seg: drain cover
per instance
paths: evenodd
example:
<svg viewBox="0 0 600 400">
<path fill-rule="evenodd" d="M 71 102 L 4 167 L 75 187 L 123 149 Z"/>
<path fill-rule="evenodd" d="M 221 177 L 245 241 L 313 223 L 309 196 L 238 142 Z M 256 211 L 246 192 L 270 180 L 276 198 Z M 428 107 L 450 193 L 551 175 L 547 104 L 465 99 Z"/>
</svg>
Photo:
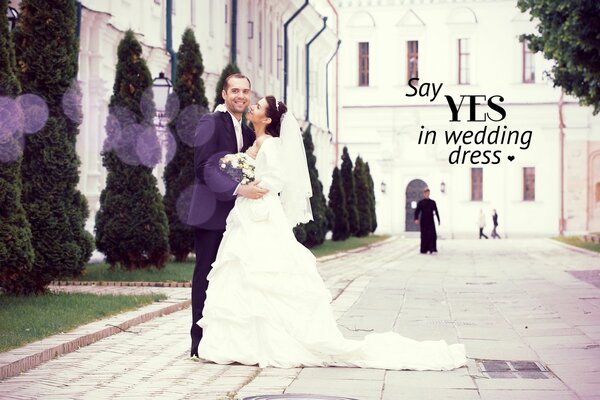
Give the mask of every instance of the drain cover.
<svg viewBox="0 0 600 400">
<path fill-rule="evenodd" d="M 263 395 L 247 397 L 242 400 L 305 400 L 357 400 L 355 399 L 346 397 L 328 396 L 323 395 L 303 394 L 283 394 L 279 395 Z"/>
<path fill-rule="evenodd" d="M 519 378 L 524 379 L 547 379 L 552 378 L 551 373 L 543 366 L 539 363 L 534 361 L 516 361 L 494 360 L 478 360 L 477 364 L 481 372 L 490 378 L 511 379 Z"/>
</svg>

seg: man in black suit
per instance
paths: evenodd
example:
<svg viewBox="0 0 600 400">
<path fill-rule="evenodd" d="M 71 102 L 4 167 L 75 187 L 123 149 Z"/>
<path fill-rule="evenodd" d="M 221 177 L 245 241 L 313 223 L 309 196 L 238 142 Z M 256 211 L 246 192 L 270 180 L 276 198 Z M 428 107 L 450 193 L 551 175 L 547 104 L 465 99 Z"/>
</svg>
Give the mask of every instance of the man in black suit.
<svg viewBox="0 0 600 400">
<path fill-rule="evenodd" d="M 200 120 L 196 133 L 194 156 L 194 163 L 196 182 L 192 196 L 188 223 L 194 227 L 196 263 L 192 281 L 192 299 L 191 356 L 198 356 L 198 346 L 202 337 L 202 330 L 196 323 L 201 319 L 208 286 L 207 276 L 214 261 L 225 229 L 227 216 L 233 207 L 237 196 L 258 199 L 266 194 L 267 190 L 259 187 L 256 182 L 246 185 L 240 185 L 220 170 L 218 161 L 223 155 L 246 151 L 254 142 L 256 136 L 242 121 L 242 115 L 250 102 L 250 81 L 245 75 L 235 74 L 226 78 L 222 94 L 227 112 L 218 111 L 206 115 Z"/>
</svg>

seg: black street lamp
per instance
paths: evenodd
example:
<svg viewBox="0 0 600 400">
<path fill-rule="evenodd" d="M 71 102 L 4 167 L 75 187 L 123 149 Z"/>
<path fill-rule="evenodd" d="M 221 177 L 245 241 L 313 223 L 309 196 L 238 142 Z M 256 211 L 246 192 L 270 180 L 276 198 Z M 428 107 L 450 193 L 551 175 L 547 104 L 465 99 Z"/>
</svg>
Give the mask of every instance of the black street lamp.
<svg viewBox="0 0 600 400">
<path fill-rule="evenodd" d="M 18 19 L 19 18 L 19 14 L 15 8 L 9 6 L 7 9 L 7 16 L 9 28 L 9 32 L 10 31 L 14 30 L 15 27 Z"/>
<path fill-rule="evenodd" d="M 172 82 L 167 78 L 165 76 L 163 72 L 160 72 L 158 77 L 153 80 L 153 84 L 152 88 L 154 100 L 156 108 L 157 116 L 162 124 L 162 118 L 164 118 L 166 111 L 166 107 L 168 98 L 171 93 L 172 87 Z"/>
</svg>

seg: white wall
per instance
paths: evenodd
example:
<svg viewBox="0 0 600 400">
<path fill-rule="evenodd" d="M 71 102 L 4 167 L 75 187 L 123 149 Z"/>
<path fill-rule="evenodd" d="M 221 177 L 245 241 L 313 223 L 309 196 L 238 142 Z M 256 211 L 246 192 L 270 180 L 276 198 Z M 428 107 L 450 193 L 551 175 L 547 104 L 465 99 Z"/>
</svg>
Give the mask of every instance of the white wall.
<svg viewBox="0 0 600 400">
<path fill-rule="evenodd" d="M 500 216 L 500 232 L 509 236 L 558 234 L 560 211 L 559 131 L 558 102 L 560 94 L 542 75 L 552 65 L 539 54 L 535 54 L 536 80 L 534 84 L 522 84 L 522 45 L 518 40 L 519 34 L 533 32 L 534 24 L 516 8 L 516 1 L 474 1 L 459 4 L 448 1 L 422 1 L 418 3 L 398 0 L 385 2 L 337 1 L 340 10 L 342 48 L 341 52 L 340 135 L 341 145 L 347 144 L 353 160 L 359 154 L 370 164 L 377 190 L 383 180 L 387 186 L 386 194 L 376 191 L 379 232 L 403 232 L 405 228 L 405 189 L 412 179 L 422 179 L 430 185 L 433 199 L 437 201 L 442 219 L 441 236 L 477 236 L 477 219 L 480 207 L 488 216 L 488 231 L 491 227 L 491 209 L 496 208 Z M 447 156 L 456 146 L 446 146 L 443 135 L 445 129 L 478 129 L 478 124 L 466 122 L 467 113 L 461 112 L 462 123 L 450 123 L 450 110 L 444 94 L 459 100 L 461 94 L 503 95 L 507 118 L 499 123 L 487 122 L 488 129 L 498 125 L 512 129 L 533 131 L 530 149 L 522 150 L 517 146 L 495 146 L 503 152 L 501 164 L 483 166 L 483 201 L 471 202 L 471 168 L 482 165 L 449 165 Z M 432 82 L 444 85 L 435 101 L 405 95 L 414 92 L 407 86 L 406 45 L 407 40 L 419 40 L 419 83 Z M 565 118 L 578 128 L 568 134 L 590 132 L 591 110 L 578 106 L 574 98 L 565 97 Z M 469 85 L 457 85 L 458 61 L 457 39 L 468 36 L 471 42 L 471 77 Z M 358 42 L 369 42 L 370 86 L 358 87 Z M 523 201 L 523 167 L 536 167 L 535 201 Z M 438 132 L 436 145 L 418 145 L 418 137 L 422 125 Z M 446 185 L 446 194 L 439 193 L 442 180 Z M 505 157 L 513 153 L 516 159 L 510 163 Z M 483 106 L 479 112 L 491 111 Z"/>
</svg>

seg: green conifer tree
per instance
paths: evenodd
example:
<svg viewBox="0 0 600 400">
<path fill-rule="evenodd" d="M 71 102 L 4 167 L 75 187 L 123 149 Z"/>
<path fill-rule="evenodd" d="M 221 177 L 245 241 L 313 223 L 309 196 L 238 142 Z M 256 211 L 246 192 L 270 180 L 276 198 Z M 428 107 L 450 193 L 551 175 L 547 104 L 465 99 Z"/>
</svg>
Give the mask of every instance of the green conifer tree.
<svg viewBox="0 0 600 400">
<path fill-rule="evenodd" d="M 23 278 L 32 268 L 34 257 L 31 229 L 21 202 L 22 185 L 21 174 L 21 157 L 7 154 L 0 154 L 0 286 L 5 292 L 13 294 L 21 294 L 29 292 L 28 288 L 22 286 Z M 9 31 L 7 18 L 0 18 L 0 97 L 7 97 L 12 99 L 20 93 L 20 86 L 15 74 L 15 66 L 14 49 Z M 0 15 L 5 16 L 7 12 L 8 0 L 0 0 Z M 16 150 L 5 143 L 0 143 L 0 153 Z M 0 131 L 5 139 L 11 126 L 1 126 Z M 11 133 L 13 137 L 23 133 L 18 132 Z M 8 122 L 3 117 L 4 123 Z"/>
<path fill-rule="evenodd" d="M 303 140 L 305 148 L 310 179 L 313 195 L 310 200 L 313 217 L 313 221 L 301 225 L 295 229 L 296 239 L 308 248 L 316 246 L 324 242 L 327 231 L 326 201 L 323 192 L 323 187 L 318 177 L 318 171 L 316 167 L 316 157 L 314 154 L 314 145 L 309 125 L 303 135 Z"/>
<path fill-rule="evenodd" d="M 329 203 L 328 205 L 333 215 L 331 223 L 332 235 L 332 240 L 337 241 L 345 240 L 349 238 L 350 234 L 348 220 L 348 214 L 345 203 L 345 195 L 339 168 L 336 166 L 332 175 L 332 181 L 329 193 Z"/>
<path fill-rule="evenodd" d="M 353 172 L 353 166 L 347 147 L 344 146 L 342 155 L 341 176 L 344 188 L 346 209 L 348 213 L 348 221 L 351 236 L 356 236 L 359 230 L 359 220 L 357 206 L 356 190 Z"/>
<path fill-rule="evenodd" d="M 162 269 L 169 256 L 168 231 L 168 223 L 161 196 L 157 187 L 157 180 L 152 174 L 152 169 L 144 164 L 134 162 L 118 153 L 118 149 L 130 149 L 127 144 L 136 143 L 138 131 L 125 128 L 124 118 L 118 134 L 107 127 L 107 140 L 102 154 L 103 164 L 108 170 L 106 185 L 101 194 L 100 201 L 100 209 L 96 216 L 96 241 L 98 250 L 105 254 L 107 262 L 114 266 L 118 265 L 129 270 L 154 266 Z M 127 31 L 118 48 L 118 61 L 114 86 L 109 108 L 114 111 L 120 106 L 132 119 L 130 127 L 145 121 L 140 105 L 143 94 L 152 84 L 152 79 L 142 55 L 142 49 L 132 31 Z M 147 114 L 154 114 L 149 109 Z"/>
<path fill-rule="evenodd" d="M 179 219 L 176 206 L 177 202 L 183 191 L 190 187 L 194 182 L 194 150 L 190 143 L 186 143 L 176 131 L 176 124 L 172 122 L 171 127 L 176 143 L 176 152 L 171 162 L 166 166 L 163 179 L 164 179 L 166 191 L 164 199 L 165 210 L 169 221 L 169 242 L 171 251 L 177 262 L 184 262 L 190 252 L 194 250 L 194 236 L 191 228 Z M 177 96 L 182 110 L 191 105 L 197 105 L 203 108 L 208 107 L 208 101 L 205 95 L 205 89 L 202 74 L 204 70 L 202 57 L 199 47 L 192 30 L 188 28 L 183 34 L 182 41 L 177 54 L 178 59 L 174 92 Z"/>
<path fill-rule="evenodd" d="M 17 74 L 22 86 L 22 92 L 34 94 L 42 98 L 48 107 L 48 118 L 43 127 L 37 133 L 26 136 L 22 165 L 23 194 L 22 201 L 31 227 L 35 257 L 31 272 L 27 276 L 27 282 L 23 282 L 30 292 L 43 292 L 52 280 L 81 275 L 93 249 L 93 237 L 85 229 L 85 222 L 89 215 L 86 198 L 77 190 L 80 163 L 76 151 L 76 138 L 79 132 L 79 122 L 66 117 L 62 108 L 63 94 L 72 87 L 77 78 L 79 45 L 76 33 L 76 0 L 56 0 L 41 3 L 37 0 L 23 0 L 20 4 L 20 19 L 14 34 L 16 53 Z"/>
<path fill-rule="evenodd" d="M 368 180 L 366 173 L 365 164 L 360 156 L 358 156 L 355 161 L 353 175 L 354 174 L 357 203 L 357 208 L 359 219 L 359 227 L 356 236 L 361 237 L 367 236 L 370 232 L 371 228 L 371 205 Z"/>
<path fill-rule="evenodd" d="M 369 197 L 371 213 L 371 225 L 370 232 L 375 232 L 377 227 L 376 204 L 375 197 L 374 184 L 373 179 L 370 172 L 369 164 L 368 161 L 365 165 L 365 169 L 367 177 L 369 189 Z"/>
</svg>

